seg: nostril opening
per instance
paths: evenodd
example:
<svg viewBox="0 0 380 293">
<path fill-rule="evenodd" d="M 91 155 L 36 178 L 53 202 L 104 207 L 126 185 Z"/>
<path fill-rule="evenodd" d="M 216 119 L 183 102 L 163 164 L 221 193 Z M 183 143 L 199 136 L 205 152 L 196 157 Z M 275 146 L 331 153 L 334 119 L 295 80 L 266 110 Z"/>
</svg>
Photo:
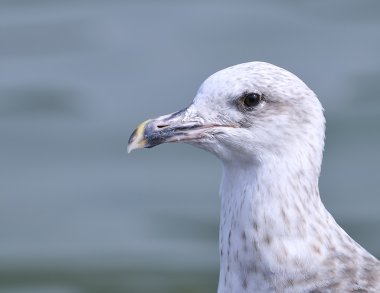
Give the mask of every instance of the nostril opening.
<svg viewBox="0 0 380 293">
<path fill-rule="evenodd" d="M 160 124 L 162 125 L 157 125 L 157 128 L 164 128 L 170 126 L 167 124 Z"/>
</svg>

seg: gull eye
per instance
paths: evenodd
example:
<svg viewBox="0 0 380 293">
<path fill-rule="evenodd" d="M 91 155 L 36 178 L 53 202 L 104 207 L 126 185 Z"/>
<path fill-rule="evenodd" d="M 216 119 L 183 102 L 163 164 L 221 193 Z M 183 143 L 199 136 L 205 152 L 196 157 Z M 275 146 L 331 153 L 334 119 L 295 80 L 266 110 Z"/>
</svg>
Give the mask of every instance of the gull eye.
<svg viewBox="0 0 380 293">
<path fill-rule="evenodd" d="M 245 107 L 250 108 L 257 106 L 261 101 L 263 96 L 257 93 L 247 93 L 243 95 L 242 100 L 243 103 Z"/>
</svg>

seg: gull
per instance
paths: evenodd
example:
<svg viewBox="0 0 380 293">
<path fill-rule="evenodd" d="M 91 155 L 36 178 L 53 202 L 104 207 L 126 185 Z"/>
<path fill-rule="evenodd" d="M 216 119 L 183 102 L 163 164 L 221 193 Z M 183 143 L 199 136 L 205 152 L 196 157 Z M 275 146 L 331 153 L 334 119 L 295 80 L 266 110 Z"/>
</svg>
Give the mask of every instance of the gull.
<svg viewBox="0 0 380 293">
<path fill-rule="evenodd" d="M 223 173 L 220 188 L 221 205 L 219 239 L 220 265 L 218 293 L 247 292 L 380 292 L 380 262 L 351 238 L 336 222 L 321 201 L 318 184 L 321 167 L 325 135 L 325 120 L 322 107 L 316 95 L 306 84 L 293 74 L 277 66 L 263 62 L 250 62 L 233 66 L 217 72 L 203 82 L 190 106 L 180 111 L 143 122 L 138 126 L 129 139 L 128 152 L 140 148 L 150 148 L 163 143 L 174 142 L 184 142 L 208 151 L 218 157 L 223 162 Z"/>
</svg>

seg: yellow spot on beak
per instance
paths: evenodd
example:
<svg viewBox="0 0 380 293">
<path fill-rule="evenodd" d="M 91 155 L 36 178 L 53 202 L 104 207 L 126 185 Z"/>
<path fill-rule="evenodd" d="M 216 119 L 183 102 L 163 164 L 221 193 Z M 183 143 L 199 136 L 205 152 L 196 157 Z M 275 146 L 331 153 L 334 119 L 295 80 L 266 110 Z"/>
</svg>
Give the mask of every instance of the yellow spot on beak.
<svg viewBox="0 0 380 293">
<path fill-rule="evenodd" d="M 146 120 L 137 126 L 137 127 L 133 132 L 129 139 L 127 150 L 127 151 L 129 154 L 132 150 L 142 148 L 146 145 L 147 142 L 144 137 L 144 132 L 146 124 L 151 120 Z"/>
</svg>

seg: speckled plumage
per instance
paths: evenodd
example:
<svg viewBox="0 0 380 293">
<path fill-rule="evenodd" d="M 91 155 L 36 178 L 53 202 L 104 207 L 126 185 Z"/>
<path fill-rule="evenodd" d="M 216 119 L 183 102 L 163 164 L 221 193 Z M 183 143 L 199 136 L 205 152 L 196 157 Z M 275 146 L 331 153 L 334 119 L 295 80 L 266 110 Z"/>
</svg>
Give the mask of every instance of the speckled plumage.
<svg viewBox="0 0 380 293">
<path fill-rule="evenodd" d="M 325 121 L 322 106 L 314 93 L 297 77 L 285 70 L 270 64 L 261 62 L 252 62 L 234 66 L 215 73 L 202 84 L 192 104 L 179 114 L 159 117 L 144 124 L 144 132 L 138 140 L 133 134 L 130 141 L 131 148 L 150 147 L 163 142 L 183 141 L 205 149 L 219 157 L 223 163 L 223 176 L 220 189 L 221 201 L 220 230 L 220 262 L 219 293 L 246 292 L 380 292 L 380 262 L 372 256 L 346 234 L 325 208 L 320 198 L 318 184 L 324 144 Z M 242 95 L 248 92 L 259 93 L 263 98 L 260 104 L 251 109 L 246 109 L 240 104 Z M 169 125 L 182 125 L 181 132 Z"/>
</svg>

